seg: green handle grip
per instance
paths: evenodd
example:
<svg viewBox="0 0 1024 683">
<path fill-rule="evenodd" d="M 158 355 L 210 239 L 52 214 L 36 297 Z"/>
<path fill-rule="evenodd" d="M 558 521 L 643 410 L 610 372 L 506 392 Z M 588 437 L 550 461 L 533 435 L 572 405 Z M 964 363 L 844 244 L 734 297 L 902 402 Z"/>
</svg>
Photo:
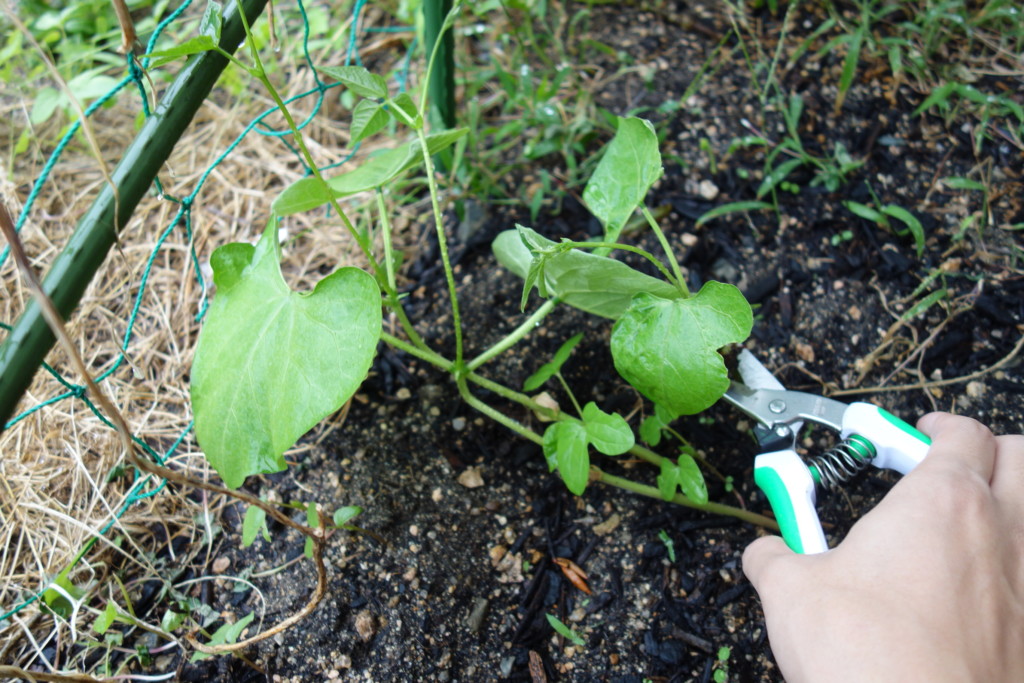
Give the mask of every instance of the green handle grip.
<svg viewBox="0 0 1024 683">
<path fill-rule="evenodd" d="M 820 553 L 829 550 L 816 510 L 815 483 L 808 468 L 794 450 L 785 450 L 758 455 L 755 460 L 754 481 L 767 496 L 779 524 L 783 539 L 794 552 L 805 554 Z"/>
</svg>

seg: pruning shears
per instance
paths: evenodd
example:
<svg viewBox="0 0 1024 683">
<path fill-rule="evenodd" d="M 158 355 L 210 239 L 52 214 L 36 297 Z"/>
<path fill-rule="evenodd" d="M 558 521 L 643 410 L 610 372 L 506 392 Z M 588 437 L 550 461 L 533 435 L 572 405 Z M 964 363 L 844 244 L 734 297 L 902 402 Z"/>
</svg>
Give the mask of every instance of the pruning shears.
<svg viewBox="0 0 1024 683">
<path fill-rule="evenodd" d="M 809 554 L 825 552 L 829 549 L 816 510 L 816 487 L 833 488 L 869 464 L 907 474 L 925 457 L 931 442 L 926 435 L 880 407 L 864 402 L 849 404 L 814 394 L 788 390 L 745 348 L 738 356 L 738 369 L 742 382 L 733 381 L 723 398 L 760 423 L 754 431 L 762 452 L 755 458 L 755 482 L 765 493 L 778 521 L 784 540 L 794 552 Z M 822 425 L 838 433 L 842 440 L 835 448 L 806 462 L 795 452 L 796 441 L 804 421 Z"/>
</svg>

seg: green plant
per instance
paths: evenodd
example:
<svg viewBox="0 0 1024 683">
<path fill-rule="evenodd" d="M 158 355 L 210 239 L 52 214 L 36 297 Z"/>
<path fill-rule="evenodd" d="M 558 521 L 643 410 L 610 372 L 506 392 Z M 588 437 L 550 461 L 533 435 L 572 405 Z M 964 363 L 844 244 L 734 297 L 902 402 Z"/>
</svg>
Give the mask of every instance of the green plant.
<svg viewBox="0 0 1024 683">
<path fill-rule="evenodd" d="M 665 546 L 669 557 L 669 562 L 675 563 L 676 559 L 675 547 L 674 542 L 666 531 L 662 529 L 659 532 L 658 537 Z"/>
<path fill-rule="evenodd" d="M 918 257 L 923 254 L 926 238 L 922 224 L 911 212 L 904 208 L 893 204 L 884 205 L 875 207 L 854 201 L 844 201 L 844 206 L 857 216 L 873 222 L 882 227 L 886 230 L 900 236 L 911 235 L 914 241 Z M 905 227 L 900 227 L 889 219 L 896 219 Z"/>
<path fill-rule="evenodd" d="M 692 295 L 665 237 L 643 200 L 662 172 L 656 134 L 648 121 L 620 118 L 617 131 L 583 192 L 584 202 L 606 227 L 600 242 L 553 242 L 522 226 L 499 237 L 494 246 L 499 259 L 524 278 L 524 308 L 534 287 L 548 300 L 500 342 L 468 359 L 461 314 L 441 218 L 440 196 L 431 158 L 467 134 L 464 128 L 427 135 L 427 97 L 391 93 L 382 77 L 356 66 L 321 68 L 356 96 L 352 125 L 356 137 L 386 134 L 389 121 L 413 134 L 413 139 L 380 152 L 355 169 L 330 178 L 322 175 L 264 69 L 250 34 L 248 72 L 263 83 L 290 126 L 313 176 L 290 185 L 272 204 L 277 217 L 329 204 L 369 264 L 368 271 L 344 267 L 322 280 L 310 294 L 290 291 L 280 273 L 276 220 L 272 218 L 257 245 L 233 244 L 218 248 L 211 259 L 217 291 L 200 336 L 192 372 L 192 393 L 196 434 L 208 459 L 229 486 L 238 487 L 248 475 L 284 470 L 283 452 L 303 433 L 351 398 L 368 370 L 379 340 L 450 373 L 461 397 L 474 408 L 541 446 L 548 462 L 572 492 L 580 495 L 592 480 L 685 505 L 771 525 L 764 517 L 710 501 L 691 455 L 672 461 L 637 444 L 625 418 L 604 411 L 592 400 L 581 407 L 559 371 L 579 338 L 571 339 L 526 382 L 534 389 L 553 377 L 561 382 L 575 408 L 575 415 L 545 407 L 527 395 L 485 377 L 478 371 L 489 361 L 523 339 L 560 301 L 615 321 L 610 350 L 620 374 L 661 407 L 665 418 L 697 412 L 716 402 L 728 386 L 727 370 L 718 348 L 745 340 L 753 323 L 750 308 L 735 286 L 711 282 Z M 338 200 L 366 190 L 377 191 L 417 167 L 424 170 L 449 295 L 455 344 L 454 357 L 445 357 L 427 344 L 407 316 L 397 289 L 388 209 L 379 201 L 377 220 L 354 225 Z M 590 463 L 589 446 L 609 457 L 629 452 L 661 470 L 657 488 L 611 475 Z M 470 389 L 471 383 L 552 419 L 543 436 L 477 398 Z M 641 248 L 617 242 L 623 228 L 638 207 L 665 251 L 669 268 Z M 632 251 L 655 265 L 663 278 L 652 277 L 607 256 L 613 250 Z M 405 338 L 382 330 L 382 294 L 384 307 L 396 316 Z M 246 538 L 256 537 L 260 519 L 250 520 Z M 310 528 L 319 528 L 319 515 L 309 506 Z"/>
<path fill-rule="evenodd" d="M 552 614 L 546 614 L 547 620 L 554 630 L 561 635 L 569 640 L 576 645 L 582 647 L 586 645 L 586 642 L 573 630 Z"/>
<path fill-rule="evenodd" d="M 731 656 L 731 648 L 727 646 L 721 646 L 716 653 L 716 660 L 713 675 L 713 681 L 716 683 L 726 683 L 729 679 L 729 668 L 728 664 Z"/>
</svg>

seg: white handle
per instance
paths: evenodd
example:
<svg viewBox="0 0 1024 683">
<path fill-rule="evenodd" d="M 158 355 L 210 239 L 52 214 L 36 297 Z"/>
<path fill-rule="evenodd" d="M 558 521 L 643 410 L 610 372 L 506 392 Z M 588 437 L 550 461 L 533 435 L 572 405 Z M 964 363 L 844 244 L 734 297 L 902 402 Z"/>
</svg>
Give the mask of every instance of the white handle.
<svg viewBox="0 0 1024 683">
<path fill-rule="evenodd" d="M 791 449 L 756 455 L 754 476 L 756 483 L 766 495 L 778 521 L 783 538 L 792 550 L 798 553 L 809 554 L 825 552 L 828 547 L 816 510 L 815 483 L 808 468 L 796 452 Z"/>
<path fill-rule="evenodd" d="M 864 437 L 875 446 L 876 455 L 872 462 L 875 467 L 895 470 L 905 475 L 916 467 L 924 458 L 931 444 L 931 439 L 907 423 L 881 408 L 872 404 L 860 402 L 850 405 L 844 415 L 841 435 L 844 439 L 854 434 Z"/>
</svg>

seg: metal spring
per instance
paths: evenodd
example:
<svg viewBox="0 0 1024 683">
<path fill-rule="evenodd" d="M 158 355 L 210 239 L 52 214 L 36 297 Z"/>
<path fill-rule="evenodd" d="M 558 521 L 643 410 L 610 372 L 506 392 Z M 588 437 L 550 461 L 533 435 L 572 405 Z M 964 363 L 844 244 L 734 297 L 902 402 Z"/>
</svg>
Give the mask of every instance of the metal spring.
<svg viewBox="0 0 1024 683">
<path fill-rule="evenodd" d="M 875 445 L 859 435 L 851 435 L 849 438 L 838 444 L 829 451 L 810 460 L 809 465 L 813 473 L 817 473 L 816 480 L 825 490 L 833 490 L 868 466 L 876 454 Z"/>
</svg>

